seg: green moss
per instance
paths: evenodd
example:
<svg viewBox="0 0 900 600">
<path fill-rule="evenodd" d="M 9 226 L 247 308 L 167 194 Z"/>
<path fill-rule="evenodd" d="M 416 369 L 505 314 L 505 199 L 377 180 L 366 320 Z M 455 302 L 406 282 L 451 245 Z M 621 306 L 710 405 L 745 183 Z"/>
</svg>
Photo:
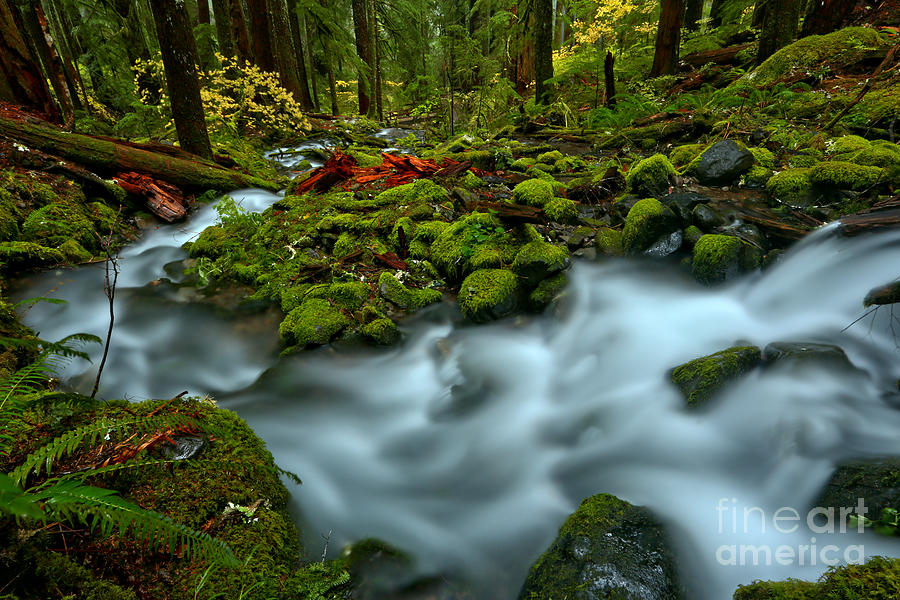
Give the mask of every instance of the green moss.
<svg viewBox="0 0 900 600">
<path fill-rule="evenodd" d="M 364 152 L 350 149 L 350 150 L 345 151 L 354 158 L 360 167 L 372 167 L 381 165 L 384 159 L 379 155 L 366 153 Z"/>
<path fill-rule="evenodd" d="M 774 173 L 770 168 L 759 166 L 753 166 L 743 177 L 743 182 L 746 187 L 756 189 L 764 189 L 769 180 L 773 177 Z"/>
<path fill-rule="evenodd" d="M 670 185 L 670 179 L 676 176 L 676 171 L 667 158 L 661 154 L 656 154 L 633 165 L 631 169 L 626 175 L 626 182 L 629 190 L 639 195 L 646 195 L 650 196 L 664 193 Z"/>
<path fill-rule="evenodd" d="M 876 167 L 863 166 L 841 161 L 830 161 L 820 163 L 810 169 L 809 174 L 810 182 L 825 189 L 864 190 L 873 186 L 882 181 L 883 169 Z"/>
<path fill-rule="evenodd" d="M 514 171 L 525 172 L 537 162 L 535 159 L 528 157 L 522 157 L 510 163 L 509 169 Z"/>
<path fill-rule="evenodd" d="M 486 183 L 479 177 L 470 171 L 466 171 L 466 172 L 461 179 L 462 186 L 466 189 L 473 190 L 485 187 Z"/>
<path fill-rule="evenodd" d="M 569 255 L 565 249 L 543 241 L 536 241 L 524 245 L 517 253 L 512 266 L 513 271 L 520 276 L 528 287 L 533 288 L 541 281 L 567 268 L 569 264 Z"/>
<path fill-rule="evenodd" d="M 742 346 L 729 348 L 711 355 L 693 360 L 674 369 L 671 374 L 670 379 L 681 391 L 687 406 L 693 408 L 706 403 L 712 396 L 729 383 L 758 365 L 762 359 L 760 349 L 754 346 Z"/>
<path fill-rule="evenodd" d="M 687 248 L 692 249 L 704 234 L 698 227 L 692 225 L 685 229 L 683 233 L 683 237 L 684 243 Z"/>
<path fill-rule="evenodd" d="M 0 247 L 0 264 L 21 268 L 44 266 L 58 264 L 65 261 L 65 255 L 59 250 L 42 246 L 32 242 L 1 242 Z"/>
<path fill-rule="evenodd" d="M 194 258 L 203 257 L 216 258 L 226 253 L 236 245 L 236 241 L 227 229 L 220 225 L 213 225 L 205 228 L 194 242 L 189 242 L 188 250 L 190 256 Z"/>
<path fill-rule="evenodd" d="M 337 306 L 348 311 L 358 311 L 369 297 L 371 293 L 369 286 L 364 283 L 357 281 L 351 282 L 335 283 L 328 287 L 326 296 Z"/>
<path fill-rule="evenodd" d="M 77 241 L 70 239 L 59 245 L 59 251 L 63 253 L 67 262 L 74 263 L 82 263 L 90 261 L 92 257 L 91 253 L 84 249 Z"/>
<path fill-rule="evenodd" d="M 438 237 L 450 224 L 442 221 L 428 221 L 419 223 L 415 228 L 415 232 L 412 238 L 409 242 L 408 252 L 413 259 L 425 260 L 429 258 L 431 245 Z"/>
<path fill-rule="evenodd" d="M 542 310 L 548 306 L 562 294 L 568 284 L 568 276 L 564 273 L 559 273 L 541 281 L 533 291 L 529 294 L 529 304 L 532 309 L 538 311 Z"/>
<path fill-rule="evenodd" d="M 420 179 L 414 182 L 394 187 L 382 192 L 375 197 L 374 202 L 377 206 L 391 205 L 396 206 L 409 206 L 423 203 L 440 204 L 450 199 L 445 189 L 428 179 Z"/>
<path fill-rule="evenodd" d="M 900 167 L 900 146 L 886 142 L 882 144 L 875 143 L 869 148 L 861 150 L 848 158 L 849 162 L 861 165 L 887 168 L 888 167 Z"/>
<path fill-rule="evenodd" d="M 798 154 L 792 154 L 787 158 L 788 165 L 791 169 L 802 168 L 808 168 L 818 164 L 822 159 L 822 155 L 805 151 Z"/>
<path fill-rule="evenodd" d="M 814 600 L 815 583 L 794 579 L 789 579 L 784 581 L 776 582 L 757 581 L 751 584 L 739 586 L 734 595 L 734 600 Z"/>
<path fill-rule="evenodd" d="M 622 238 L 622 232 L 611 228 L 601 228 L 597 233 L 595 237 L 595 245 L 599 253 L 609 256 L 621 256 L 624 252 Z"/>
<path fill-rule="evenodd" d="M 669 154 L 669 162 L 676 167 L 682 167 L 690 163 L 702 153 L 707 147 L 705 144 L 688 144 L 675 147 Z"/>
<path fill-rule="evenodd" d="M 767 169 L 773 169 L 775 162 L 775 157 L 773 153 L 766 148 L 760 147 L 749 147 L 748 150 L 753 154 L 756 164 Z"/>
<path fill-rule="evenodd" d="M 900 559 L 875 556 L 864 563 L 830 567 L 817 583 L 789 580 L 782 582 L 766 582 L 758 581 L 746 586 L 740 586 L 734 594 L 734 600 L 892 600 L 900 596 Z"/>
<path fill-rule="evenodd" d="M 538 207 L 543 207 L 553 199 L 554 196 L 553 185 L 541 179 L 531 179 L 522 182 L 515 186 L 513 190 L 513 198 L 516 203 L 526 205 Z"/>
<path fill-rule="evenodd" d="M 541 154 L 537 157 L 537 163 L 553 164 L 557 161 L 563 159 L 564 155 L 560 151 L 556 150 L 552 150 Z"/>
<path fill-rule="evenodd" d="M 513 272 L 503 269 L 484 269 L 475 271 L 464 279 L 461 286 L 458 300 L 460 308 L 464 316 L 475 322 L 486 322 L 494 319 L 498 319 L 511 315 L 517 307 L 518 281 L 516 276 Z"/>
<path fill-rule="evenodd" d="M 17 240 L 20 233 L 19 226 L 20 212 L 16 205 L 16 201 L 11 193 L 2 187 L 0 187 L 0 242 Z"/>
<path fill-rule="evenodd" d="M 562 223 L 572 223 L 576 221 L 578 216 L 578 212 L 576 204 L 568 198 L 555 197 L 546 204 L 544 208 L 546 216 L 553 222 Z"/>
<path fill-rule="evenodd" d="M 860 127 L 880 126 L 888 129 L 892 120 L 900 111 L 900 80 L 895 77 L 882 85 L 877 85 L 864 96 L 862 100 L 853 106 L 843 121 L 849 125 Z"/>
<path fill-rule="evenodd" d="M 439 290 L 431 289 L 414 289 L 406 286 L 390 273 L 386 271 L 379 276 L 378 287 L 380 296 L 403 310 L 415 310 L 442 300 L 442 294 Z"/>
<path fill-rule="evenodd" d="M 285 345 L 303 347 L 327 344 L 350 323 L 350 319 L 325 300 L 321 299 L 308 299 L 301 306 L 292 310 L 278 328 Z"/>
<path fill-rule="evenodd" d="M 780 79 L 798 71 L 808 72 L 823 64 L 836 71 L 845 66 L 854 65 L 864 58 L 867 53 L 884 45 L 884 41 L 874 28 L 849 27 L 821 36 L 807 36 L 780 50 L 767 59 L 758 67 L 738 81 L 748 82 L 758 87 L 768 87 Z"/>
<path fill-rule="evenodd" d="M 810 177 L 810 169 L 806 168 L 790 169 L 776 174 L 769 179 L 766 185 L 766 189 L 772 197 L 778 201 L 793 207 L 802 207 L 811 203 L 814 199 L 812 185 Z"/>
<path fill-rule="evenodd" d="M 499 220 L 493 215 L 475 212 L 445 227 L 432 244 L 430 250 L 430 261 L 448 278 L 457 280 L 473 269 L 473 259 L 478 256 L 474 264 L 484 264 L 485 257 L 507 257 L 510 262 L 516 250 Z"/>
<path fill-rule="evenodd" d="M 701 236 L 694 247 L 692 268 L 695 278 L 702 283 L 709 284 L 721 283 L 758 267 L 760 260 L 760 253 L 756 248 L 736 237 L 724 235 L 708 235 Z"/>
<path fill-rule="evenodd" d="M 396 343 L 400 340 L 401 336 L 400 332 L 395 323 L 390 318 L 378 318 L 360 328 L 360 332 L 369 343 L 376 345 L 392 345 Z"/>
<path fill-rule="evenodd" d="M 673 232 L 675 217 L 671 210 L 665 207 L 657 200 L 653 198 L 647 198 L 637 202 L 628 213 L 622 235 L 622 247 L 626 254 L 637 254 L 648 248 L 663 235 Z"/>
<path fill-rule="evenodd" d="M 58 247 L 62 243 L 69 239 L 73 239 L 89 250 L 94 251 L 99 247 L 98 240 L 93 224 L 81 207 L 66 203 L 58 203 L 48 205 L 32 212 L 26 219 L 22 227 L 22 233 L 26 241 L 34 241 Z"/>
<path fill-rule="evenodd" d="M 860 136 L 854 135 L 846 135 L 832 140 L 827 145 L 829 152 L 831 155 L 844 160 L 846 156 L 852 155 L 860 151 L 871 148 L 871 142 Z"/>
</svg>

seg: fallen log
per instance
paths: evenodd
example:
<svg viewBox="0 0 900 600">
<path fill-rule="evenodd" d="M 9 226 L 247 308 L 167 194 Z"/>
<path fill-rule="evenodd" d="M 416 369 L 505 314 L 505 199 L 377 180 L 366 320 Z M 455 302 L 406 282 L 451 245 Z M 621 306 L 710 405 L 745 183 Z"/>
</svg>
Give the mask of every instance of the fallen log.
<svg viewBox="0 0 900 600">
<path fill-rule="evenodd" d="M 842 234 L 848 237 L 852 237 L 863 233 L 876 231 L 893 228 L 900 226 L 900 209 L 891 209 L 876 212 L 855 214 L 842 217 L 839 228 Z"/>
<path fill-rule="evenodd" d="M 0 115 L 0 134 L 22 144 L 68 160 L 91 169 L 99 174 L 109 176 L 123 172 L 133 172 L 142 173 L 178 186 L 188 191 L 199 191 L 214 189 L 224 192 L 239 188 L 256 187 L 274 191 L 281 187 L 277 183 L 223 168 L 198 158 L 193 160 L 172 156 L 130 145 L 85 135 L 65 132 L 52 126 L 29 119 L 15 119 Z"/>
<path fill-rule="evenodd" d="M 178 188 L 163 181 L 157 181 L 148 175 L 132 172 L 119 174 L 113 179 L 117 184 L 130 194 L 142 198 L 153 213 L 166 221 L 171 222 L 184 218 L 190 205 L 189 201 Z"/>
<path fill-rule="evenodd" d="M 467 203 L 465 207 L 467 211 L 489 212 L 495 215 L 502 221 L 514 224 L 525 223 L 546 223 L 543 209 L 536 207 L 501 202 L 479 201 Z"/>
<path fill-rule="evenodd" d="M 699 68 L 709 63 L 713 63 L 719 65 L 731 65 L 737 62 L 736 54 L 752 46 L 753 44 L 748 43 L 739 45 L 693 53 L 684 56 L 681 61 L 695 68 Z"/>
</svg>

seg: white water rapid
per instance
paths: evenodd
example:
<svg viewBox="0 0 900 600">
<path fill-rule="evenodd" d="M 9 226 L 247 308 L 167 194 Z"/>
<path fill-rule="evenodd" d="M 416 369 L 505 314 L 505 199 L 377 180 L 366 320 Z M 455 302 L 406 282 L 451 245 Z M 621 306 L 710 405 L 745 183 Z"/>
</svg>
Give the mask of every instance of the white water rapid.
<svg viewBox="0 0 900 600">
<path fill-rule="evenodd" d="M 196 301 L 190 290 L 159 280 L 186 256 L 180 245 L 215 219 L 207 206 L 181 226 L 161 226 L 122 253 L 113 344 L 100 391 L 102 397 L 169 397 L 185 389 L 196 394 L 214 393 L 224 407 L 236 409 L 266 442 L 281 466 L 300 474 L 305 484 L 291 489 L 313 555 L 321 552 L 321 535 L 333 530 L 330 547 L 372 535 L 415 554 L 422 571 L 467 579 L 483 599 L 514 599 L 532 561 L 549 546 L 563 520 L 588 495 L 604 491 L 652 509 L 670 525 L 683 578 L 700 600 L 729 599 L 736 586 L 754 579 L 817 578 L 826 568 L 821 561 L 851 553 L 900 555 L 896 540 L 868 534 L 817 534 L 805 527 L 805 516 L 838 461 L 900 453 L 900 401 L 896 392 L 900 356 L 888 306 L 844 331 L 862 312 L 865 292 L 900 275 L 900 232 L 842 239 L 832 227 L 809 236 L 769 270 L 723 287 L 705 288 L 651 261 L 610 260 L 601 264 L 575 264 L 565 314 L 475 327 L 459 325 L 442 306 L 406 324 L 407 342 L 393 349 L 361 353 L 326 350 L 278 360 L 277 314 L 227 314 Z M 666 374 L 673 366 L 733 345 L 738 339 L 761 346 L 777 340 L 837 343 L 863 372 L 853 375 L 823 368 L 761 370 L 744 377 L 706 410 L 689 412 Z M 21 281 L 14 297 L 55 296 L 68 304 L 34 306 L 24 320 L 48 340 L 83 331 L 105 336 L 108 314 L 102 287 L 103 266 L 38 274 Z M 805 563 L 728 565 L 726 548 L 730 545 L 807 548 Z M 798 531 L 780 534 L 772 520 L 779 507 L 793 507 L 802 517 Z M 278 196 L 252 189 L 234 194 L 246 208 L 261 210 Z M 94 366 L 74 363 L 65 375 L 80 390 L 90 390 Z M 760 509 L 751 513 L 745 533 L 743 508 Z"/>
</svg>

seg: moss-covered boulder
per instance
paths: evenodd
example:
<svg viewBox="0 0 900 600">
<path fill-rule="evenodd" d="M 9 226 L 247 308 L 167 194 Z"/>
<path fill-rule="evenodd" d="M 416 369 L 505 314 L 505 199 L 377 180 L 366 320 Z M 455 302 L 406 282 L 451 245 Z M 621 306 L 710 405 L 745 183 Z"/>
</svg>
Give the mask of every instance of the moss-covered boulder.
<svg viewBox="0 0 900 600">
<path fill-rule="evenodd" d="M 518 275 L 527 287 L 532 288 L 545 279 L 567 268 L 570 264 L 569 255 L 565 249 L 543 241 L 535 241 L 524 245 L 517 254 L 512 266 L 513 271 Z"/>
<path fill-rule="evenodd" d="M 543 207 L 549 203 L 554 197 L 554 189 L 552 184 L 545 180 L 541 179 L 532 179 L 521 182 L 513 188 L 513 198 L 516 203 L 526 205 L 538 207 Z"/>
<path fill-rule="evenodd" d="M 576 222 L 578 215 L 577 206 L 573 200 L 566 198 L 558 197 L 554 197 L 544 206 L 545 214 L 551 221 L 564 224 Z"/>
<path fill-rule="evenodd" d="M 885 458 L 876 460 L 847 462 L 839 466 L 818 499 L 815 505 L 827 508 L 856 507 L 859 499 L 864 499 L 864 504 L 868 511 L 864 516 L 874 520 L 878 519 L 884 509 L 900 510 L 900 458 Z"/>
<path fill-rule="evenodd" d="M 430 247 L 430 260 L 448 279 L 457 281 L 473 270 L 483 268 L 495 268 L 511 263 L 518 249 L 511 235 L 507 232 L 498 218 L 490 214 L 476 212 L 456 221 L 442 229 Z"/>
<path fill-rule="evenodd" d="M 847 160 L 855 164 L 860 165 L 879 167 L 885 168 L 890 167 L 900 167 L 900 145 L 884 141 L 873 143 L 870 147 L 862 150 L 847 157 Z"/>
<path fill-rule="evenodd" d="M 754 346 L 735 346 L 707 356 L 695 359 L 673 369 L 669 378 L 680 390 L 688 407 L 692 408 L 704 405 L 720 390 L 761 363 L 762 357 L 760 349 Z"/>
<path fill-rule="evenodd" d="M 519 280 L 513 272 L 505 269 L 483 269 L 475 271 L 465 278 L 461 285 L 458 300 L 463 315 L 474 322 L 481 323 L 503 318 L 514 314 L 519 307 Z"/>
<path fill-rule="evenodd" d="M 757 165 L 752 167 L 743 177 L 743 182 L 744 186 L 750 189 L 765 189 L 769 181 L 775 173 L 769 168 Z"/>
<path fill-rule="evenodd" d="M 800 208 L 808 206 L 814 202 L 817 197 L 813 189 L 809 168 L 795 168 L 777 173 L 766 182 L 766 189 L 773 199 L 794 208 Z"/>
<path fill-rule="evenodd" d="M 606 227 L 600 229 L 595 236 L 595 246 L 599 254 L 610 256 L 621 256 L 623 252 L 622 232 L 611 228 Z"/>
<path fill-rule="evenodd" d="M 379 276 L 378 285 L 378 292 L 381 297 L 403 310 L 415 310 L 442 300 L 442 294 L 439 290 L 431 289 L 418 289 L 410 288 L 405 285 L 389 272 L 384 272 Z"/>
<path fill-rule="evenodd" d="M 779 582 L 759 581 L 740 586 L 733 595 L 734 600 L 891 600 L 900 597 L 900 559 L 875 556 L 864 563 L 830 567 L 828 571 L 815 583 L 791 579 Z"/>
<path fill-rule="evenodd" d="M 63 263 L 66 257 L 60 250 L 46 247 L 36 243 L 16 241 L 17 242 L 0 242 L 0 270 L 5 265 L 9 267 L 20 268 L 29 268 L 53 265 Z"/>
<path fill-rule="evenodd" d="M 689 164 L 703 152 L 708 147 L 704 144 L 688 144 L 675 147 L 670 153 L 668 158 L 671 164 L 676 167 L 683 167 Z"/>
<path fill-rule="evenodd" d="M 282 322 L 279 328 L 282 340 L 287 346 L 303 348 L 310 346 L 327 344 L 331 341 L 350 324 L 350 319 L 326 300 L 315 298 L 306 301 L 300 306 L 292 310 Z"/>
<path fill-rule="evenodd" d="M 622 235 L 622 245 L 626 254 L 635 255 L 646 251 L 663 238 L 667 238 L 672 234 L 679 231 L 677 219 L 672 211 L 653 198 L 647 198 L 637 202 L 628 213 Z"/>
<path fill-rule="evenodd" d="M 860 191 L 873 187 L 882 181 L 884 170 L 879 167 L 865 166 L 843 161 L 830 161 L 819 163 L 809 169 L 809 181 L 814 185 L 824 190 L 834 189 Z"/>
<path fill-rule="evenodd" d="M 678 581 L 674 558 L 664 529 L 646 508 L 634 506 L 609 494 L 599 494 L 585 499 L 577 510 L 565 521 L 552 545 L 533 565 L 519 595 L 520 600 L 567 598 L 571 600 L 635 600 L 639 599 L 674 600 L 685 598 Z"/>
<path fill-rule="evenodd" d="M 665 194 L 669 187 L 672 179 L 677 173 L 669 160 L 663 154 L 656 154 L 639 162 L 628 171 L 626 178 L 628 189 L 636 194 L 646 196 L 656 196 Z"/>
<path fill-rule="evenodd" d="M 761 253 L 758 249 L 738 238 L 733 236 L 708 234 L 701 237 L 694 246 L 693 254 L 692 271 L 696 279 L 702 283 L 709 285 L 723 282 L 755 269 L 760 265 Z"/>
<path fill-rule="evenodd" d="M 739 177 L 753 166 L 755 159 L 752 153 L 732 140 L 723 140 L 712 145 L 701 153 L 689 166 L 686 170 L 702 184 L 712 186 L 721 186 L 733 184 Z"/>
<path fill-rule="evenodd" d="M 381 345 L 385 346 L 392 345 L 400 341 L 401 334 L 395 323 L 390 318 L 378 318 L 361 327 L 359 331 L 366 341 L 374 345 Z"/>
<path fill-rule="evenodd" d="M 534 290 L 530 293 L 528 298 L 530 308 L 535 311 L 542 311 L 562 296 L 568 284 L 568 279 L 566 273 L 558 273 L 540 282 Z"/>
<path fill-rule="evenodd" d="M 59 202 L 44 207 L 34 211 L 26 218 L 22 226 L 22 233 L 25 240 L 57 247 L 69 239 L 73 239 L 89 250 L 97 250 L 99 246 L 98 238 L 95 232 L 94 225 L 81 206 L 66 202 Z"/>
</svg>

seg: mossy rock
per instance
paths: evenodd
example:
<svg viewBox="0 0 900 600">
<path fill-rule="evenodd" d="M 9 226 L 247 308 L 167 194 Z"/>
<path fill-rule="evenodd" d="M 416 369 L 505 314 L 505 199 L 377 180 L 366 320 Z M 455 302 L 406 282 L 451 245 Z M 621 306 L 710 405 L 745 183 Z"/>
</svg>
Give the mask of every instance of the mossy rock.
<svg viewBox="0 0 900 600">
<path fill-rule="evenodd" d="M 554 197 L 545 205 L 544 210 L 545 214 L 551 221 L 564 224 L 573 223 L 577 220 L 578 214 L 578 210 L 575 202 L 567 198 L 558 197 Z"/>
<path fill-rule="evenodd" d="M 585 499 L 577 510 L 564 522 L 553 545 L 532 565 L 518 600 L 565 598 L 572 600 L 616 600 L 646 598 L 657 600 L 679 600 L 685 597 L 678 580 L 674 557 L 664 528 L 646 508 L 634 506 L 609 494 L 599 494 Z"/>
<path fill-rule="evenodd" d="M 366 341 L 374 345 L 385 346 L 393 345 L 399 342 L 402 336 L 396 324 L 390 318 L 380 318 L 374 320 L 360 328 L 360 332 Z"/>
<path fill-rule="evenodd" d="M 533 291 L 529 295 L 529 304 L 532 310 L 537 311 L 541 311 L 550 305 L 559 298 L 564 292 L 568 284 L 568 278 L 566 273 L 559 273 L 541 281 Z"/>
<path fill-rule="evenodd" d="M 640 254 L 652 246 L 660 239 L 672 233 L 678 229 L 676 217 L 672 211 L 653 198 L 646 198 L 637 202 L 628 213 L 622 235 L 622 246 L 625 253 L 632 255 Z"/>
<path fill-rule="evenodd" d="M 84 263 L 90 261 L 92 258 L 92 254 L 85 249 L 77 241 L 70 239 L 62 243 L 59 247 L 59 251 L 63 253 L 67 262 L 74 264 Z"/>
<path fill-rule="evenodd" d="M 900 458 L 885 458 L 873 460 L 847 462 L 838 467 L 818 499 L 816 505 L 827 508 L 856 507 L 860 498 L 864 499 L 864 503 L 868 512 L 865 516 L 870 519 L 878 519 L 884 509 L 900 509 Z"/>
<path fill-rule="evenodd" d="M 761 166 L 754 166 L 743 176 L 743 183 L 745 187 L 752 189 L 765 189 L 768 182 L 774 175 L 774 172 L 769 168 Z"/>
<path fill-rule="evenodd" d="M 394 187 L 382 192 L 375 197 L 374 202 L 377 206 L 408 206 L 425 203 L 432 204 L 440 204 L 450 200 L 447 190 L 428 179 L 419 179 L 414 182 Z"/>
<path fill-rule="evenodd" d="M 402 310 L 415 310 L 442 300 L 442 294 L 439 290 L 431 289 L 414 289 L 406 286 L 390 273 L 386 271 L 379 276 L 378 285 L 379 295 Z"/>
<path fill-rule="evenodd" d="M 528 288 L 533 288 L 545 279 L 568 268 L 570 261 L 568 253 L 565 249 L 543 241 L 536 241 L 524 245 L 518 252 L 512 265 L 513 270 Z"/>
<path fill-rule="evenodd" d="M 689 164 L 696 158 L 707 148 L 707 144 L 688 144 L 675 147 L 669 154 L 669 160 L 672 165 L 676 167 L 683 167 Z"/>
<path fill-rule="evenodd" d="M 598 253 L 608 256 L 621 256 L 624 252 L 622 238 L 622 232 L 611 228 L 606 227 L 600 229 L 595 236 L 595 243 Z"/>
<path fill-rule="evenodd" d="M 810 177 L 810 168 L 796 168 L 777 173 L 766 182 L 766 189 L 773 199 L 794 208 L 800 208 L 808 206 L 814 202 L 816 197 Z"/>
<path fill-rule="evenodd" d="M 708 234 L 703 236 L 697 241 L 693 251 L 692 272 L 696 279 L 702 283 L 709 285 L 721 283 L 753 270 L 759 266 L 761 255 L 760 250 L 736 237 L 725 235 L 716 235 Z"/>
<path fill-rule="evenodd" d="M 536 164 L 537 161 L 533 158 L 529 157 L 522 157 L 515 160 L 509 165 L 509 169 L 513 171 L 524 172 Z"/>
<path fill-rule="evenodd" d="M 751 72 L 741 78 L 739 82 L 749 83 L 760 88 L 769 87 L 777 81 L 799 71 L 807 72 L 825 63 L 835 72 L 844 67 L 857 64 L 870 53 L 887 44 L 875 29 L 862 27 L 849 27 L 821 36 L 807 36 L 779 50 Z"/>
<path fill-rule="evenodd" d="M 359 310 L 370 296 L 372 292 L 368 285 L 362 282 L 356 281 L 334 283 L 328 287 L 326 297 L 336 306 L 348 311 L 354 311 Z"/>
<path fill-rule="evenodd" d="M 671 181 L 677 174 L 674 168 L 667 158 L 661 154 L 656 154 L 633 165 L 626 175 L 626 182 L 629 190 L 638 195 L 651 196 L 662 195 L 667 191 Z"/>
<path fill-rule="evenodd" d="M 460 308 L 464 316 L 477 323 L 482 323 L 497 319 L 501 319 L 514 314 L 519 307 L 519 280 L 513 272 L 505 269 L 482 269 L 475 271 L 465 278 L 461 285 L 458 300 Z"/>
<path fill-rule="evenodd" d="M 900 167 L 900 146 L 887 142 L 883 143 L 874 143 L 869 148 L 861 150 L 850 156 L 848 160 L 858 165 L 887 168 L 888 167 Z"/>
<path fill-rule="evenodd" d="M 22 226 L 22 233 L 26 241 L 32 241 L 57 247 L 69 239 L 73 239 L 87 249 L 95 251 L 99 248 L 98 237 L 92 222 L 81 207 L 61 202 L 48 205 L 32 212 L 26 219 Z"/>
<path fill-rule="evenodd" d="M 832 566 L 816 583 L 804 582 L 792 579 L 781 582 L 768 582 L 758 581 L 746 586 L 739 586 L 734 595 L 734 600 L 893 600 L 900 597 L 900 559 L 876 556 L 869 559 L 863 564 L 851 564 L 840 566 Z"/>
<path fill-rule="evenodd" d="M 759 365 L 762 360 L 761 350 L 754 346 L 736 346 L 705 357 L 698 358 L 673 369 L 669 378 L 680 390 L 688 407 L 693 408 L 706 404 L 717 392 L 730 383 Z"/>
<path fill-rule="evenodd" d="M 65 262 L 65 255 L 58 249 L 50 248 L 31 242 L 15 241 L 17 242 L 0 242 L 0 266 L 5 265 L 18 268 L 31 268 L 59 264 Z"/>
<path fill-rule="evenodd" d="M 699 228 L 694 225 L 691 225 L 684 230 L 683 235 L 684 246 L 689 249 L 692 249 L 704 234 Z"/>
<path fill-rule="evenodd" d="M 878 167 L 863 166 L 841 161 L 829 161 L 820 163 L 810 169 L 809 174 L 809 179 L 811 183 L 824 189 L 835 189 L 859 191 L 869 189 L 883 180 L 884 170 Z"/>
<path fill-rule="evenodd" d="M 556 161 L 564 159 L 564 155 L 560 151 L 556 150 L 552 150 L 541 154 L 537 156 L 537 162 L 547 164 L 555 164 Z"/>
<path fill-rule="evenodd" d="M 498 218 L 491 214 L 475 212 L 445 227 L 430 246 L 429 259 L 448 279 L 458 281 L 474 269 L 498 266 L 512 262 L 518 249 Z"/>
<path fill-rule="evenodd" d="M 847 135 L 832 140 L 826 146 L 829 153 L 834 157 L 840 160 L 845 160 L 849 157 L 861 151 L 871 148 L 871 142 L 863 137 L 855 135 Z"/>
<path fill-rule="evenodd" d="M 538 207 L 543 207 L 549 203 L 554 197 L 554 190 L 553 185 L 542 179 L 531 179 L 522 182 L 515 186 L 513 190 L 513 198 L 516 203 L 526 205 Z"/>
<path fill-rule="evenodd" d="M 775 162 L 775 156 L 769 149 L 761 147 L 751 147 L 747 149 L 753 155 L 756 165 L 770 169 L 774 168 Z"/>
<path fill-rule="evenodd" d="M 350 319 L 327 301 L 323 299 L 308 299 L 300 306 L 292 310 L 282 322 L 279 329 L 282 339 L 287 346 L 295 346 L 301 348 L 329 343 L 345 328 L 350 324 Z"/>
</svg>

